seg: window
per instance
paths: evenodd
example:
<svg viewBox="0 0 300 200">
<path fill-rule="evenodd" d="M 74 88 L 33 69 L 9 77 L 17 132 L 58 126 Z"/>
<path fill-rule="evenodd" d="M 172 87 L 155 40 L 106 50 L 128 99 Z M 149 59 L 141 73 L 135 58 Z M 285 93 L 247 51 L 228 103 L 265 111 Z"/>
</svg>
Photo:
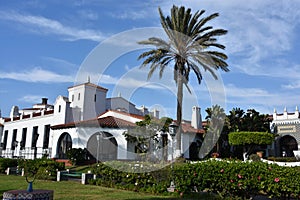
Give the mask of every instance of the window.
<svg viewBox="0 0 300 200">
<path fill-rule="evenodd" d="M 22 138 L 20 144 L 20 148 L 21 150 L 25 149 L 26 141 L 27 132 L 27 128 L 23 128 L 22 131 Z"/>
<path fill-rule="evenodd" d="M 96 102 L 97 95 L 95 93 L 94 98 L 94 102 Z"/>
<path fill-rule="evenodd" d="M 39 137 L 38 130 L 38 126 L 34 126 L 33 128 L 32 135 L 32 143 L 31 147 L 34 148 L 36 147 L 38 138 Z"/>
<path fill-rule="evenodd" d="M 58 111 L 60 114 L 61 110 L 61 105 L 59 105 Z"/>
<path fill-rule="evenodd" d="M 47 149 L 49 146 L 49 141 L 50 129 L 50 125 L 45 125 L 44 130 L 44 134 L 43 145 L 43 149 Z"/>
<path fill-rule="evenodd" d="M 72 103 L 74 100 L 74 93 L 72 96 Z"/>
<path fill-rule="evenodd" d="M 5 130 L 4 134 L 3 147 L 2 145 L 4 151 L 5 150 L 6 150 L 7 145 L 8 131 L 9 130 Z"/>
<path fill-rule="evenodd" d="M 13 135 L 11 143 L 11 150 L 15 150 L 15 148 L 17 145 L 16 139 L 17 135 L 17 129 L 14 129 L 13 131 Z"/>
<path fill-rule="evenodd" d="M 80 93 L 78 93 L 78 100 L 80 100 Z"/>
</svg>

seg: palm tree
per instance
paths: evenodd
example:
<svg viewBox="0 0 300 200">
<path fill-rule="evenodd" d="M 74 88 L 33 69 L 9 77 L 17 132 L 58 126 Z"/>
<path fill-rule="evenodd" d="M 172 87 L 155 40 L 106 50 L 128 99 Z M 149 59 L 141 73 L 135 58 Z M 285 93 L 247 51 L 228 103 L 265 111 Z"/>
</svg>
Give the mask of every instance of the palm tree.
<svg viewBox="0 0 300 200">
<path fill-rule="evenodd" d="M 229 113 L 230 113 L 228 117 L 230 122 L 230 130 L 233 131 L 242 131 L 242 120 L 244 116 L 245 113 L 243 109 L 239 108 L 235 107 L 237 108 L 233 108 Z"/>
<path fill-rule="evenodd" d="M 183 84 L 187 87 L 188 91 L 191 92 L 187 85 L 189 80 L 190 71 L 192 70 L 195 74 L 200 85 L 202 79 L 202 75 L 199 66 L 201 66 L 205 71 L 209 71 L 216 80 L 217 78 L 215 71 L 216 70 L 220 69 L 226 72 L 229 71 L 227 63 L 224 61 L 228 58 L 224 53 L 214 50 L 210 50 L 210 47 L 224 50 L 225 46 L 217 43 L 217 37 L 227 34 L 227 30 L 219 29 L 215 29 L 211 26 L 207 26 L 206 23 L 220 15 L 217 12 L 206 17 L 200 18 L 205 12 L 204 10 L 198 11 L 192 15 L 190 8 L 186 9 L 182 6 L 180 8 L 174 5 L 171 10 L 171 15 L 166 17 L 163 14 L 161 9 L 159 8 L 160 19 L 163 29 L 168 37 L 167 41 L 157 37 L 151 37 L 144 41 L 139 42 L 139 44 L 146 45 L 152 45 L 154 48 L 141 54 L 137 59 L 144 59 L 141 68 L 149 65 L 150 69 L 148 73 L 148 80 L 153 75 L 154 71 L 159 70 L 159 77 L 161 78 L 166 67 L 170 64 L 174 64 L 174 80 L 177 85 L 177 121 L 179 128 L 176 137 L 177 142 L 176 149 L 181 151 L 181 129 L 182 113 L 183 91 Z"/>
</svg>

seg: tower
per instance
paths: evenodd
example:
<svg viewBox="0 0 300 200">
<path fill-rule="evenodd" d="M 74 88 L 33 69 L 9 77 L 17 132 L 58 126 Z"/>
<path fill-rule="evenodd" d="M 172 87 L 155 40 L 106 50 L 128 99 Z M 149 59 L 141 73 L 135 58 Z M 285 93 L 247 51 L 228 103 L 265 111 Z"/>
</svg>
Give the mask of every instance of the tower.
<svg viewBox="0 0 300 200">
<path fill-rule="evenodd" d="M 106 109 L 106 94 L 108 90 L 107 89 L 94 84 L 89 82 L 73 86 L 68 88 L 69 96 L 69 101 L 71 102 L 70 106 L 72 109 L 73 117 L 74 121 L 78 121 L 90 119 L 97 117 L 99 114 L 103 113 Z"/>
<path fill-rule="evenodd" d="M 191 126 L 196 129 L 202 129 L 202 120 L 201 111 L 200 107 L 194 106 L 192 108 L 192 115 Z"/>
</svg>

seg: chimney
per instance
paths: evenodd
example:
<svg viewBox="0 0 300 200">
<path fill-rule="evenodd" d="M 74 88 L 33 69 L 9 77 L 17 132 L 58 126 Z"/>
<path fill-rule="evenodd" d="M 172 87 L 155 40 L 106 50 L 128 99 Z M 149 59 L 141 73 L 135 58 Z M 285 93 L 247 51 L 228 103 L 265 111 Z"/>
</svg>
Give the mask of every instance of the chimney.
<svg viewBox="0 0 300 200">
<path fill-rule="evenodd" d="M 47 100 L 49 99 L 45 98 L 42 98 L 42 103 L 43 105 L 47 105 Z"/>
<path fill-rule="evenodd" d="M 194 106 L 192 108 L 192 115 L 191 126 L 196 129 L 202 129 L 202 120 L 201 111 L 200 107 Z"/>
</svg>

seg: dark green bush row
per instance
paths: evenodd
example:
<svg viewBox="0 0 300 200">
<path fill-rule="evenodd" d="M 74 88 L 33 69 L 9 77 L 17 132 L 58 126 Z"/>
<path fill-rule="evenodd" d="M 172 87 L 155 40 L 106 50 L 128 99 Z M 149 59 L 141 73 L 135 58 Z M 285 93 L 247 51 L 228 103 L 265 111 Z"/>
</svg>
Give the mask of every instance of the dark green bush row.
<svg viewBox="0 0 300 200">
<path fill-rule="evenodd" d="M 213 161 L 209 161 L 198 164 L 189 164 L 176 169 L 176 182 L 180 191 L 189 192 L 194 188 L 190 186 L 196 186 L 198 191 L 206 190 L 220 194 L 222 196 L 234 196 L 247 197 L 261 193 L 267 194 L 268 196 L 283 197 L 293 195 L 297 197 L 300 195 L 300 173 L 297 168 L 283 167 L 276 165 L 271 165 L 261 162 Z"/>
<path fill-rule="evenodd" d="M 39 179 L 49 180 L 52 179 L 56 179 L 57 171 L 65 169 L 64 163 L 59 163 L 54 161 L 50 159 L 40 159 L 30 160 L 20 159 L 19 161 L 18 159 L 18 164 L 19 168 L 24 168 L 25 172 L 25 175 L 29 177 L 33 177 L 34 175 Z"/>
<path fill-rule="evenodd" d="M 300 172 L 298 168 L 282 167 L 275 165 L 271 165 L 261 162 L 220 161 L 213 161 L 215 160 L 192 164 L 176 164 L 174 167 L 174 179 L 169 166 L 155 172 L 143 173 L 132 173 L 119 171 L 111 168 L 104 164 L 99 164 L 93 168 L 93 173 L 97 174 L 99 178 L 91 182 L 94 184 L 112 187 L 116 187 L 126 189 L 156 193 L 165 193 L 170 184 L 170 180 L 175 180 L 176 190 L 178 194 L 185 194 L 204 191 L 212 192 L 218 194 L 222 197 L 241 197 L 245 198 L 262 193 L 271 196 L 284 198 L 290 196 L 299 197 L 300 193 Z"/>
<path fill-rule="evenodd" d="M 0 158 L 0 173 L 5 173 L 5 170 L 9 167 L 17 167 L 18 164 L 18 160 L 14 159 L 4 158 Z"/>
<path fill-rule="evenodd" d="M 140 164 L 127 164 L 127 165 L 122 162 L 115 162 L 107 164 L 100 163 L 96 165 L 92 168 L 92 173 L 96 174 L 98 178 L 96 180 L 92 180 L 91 184 L 99 185 L 109 187 L 114 187 L 122 189 L 137 191 L 141 191 L 153 193 L 166 193 L 166 189 L 170 183 L 169 181 L 170 169 L 167 167 L 163 169 L 145 173 L 133 173 L 136 172 L 140 172 L 147 169 L 146 163 Z M 114 165 L 114 168 L 109 167 Z"/>
</svg>

